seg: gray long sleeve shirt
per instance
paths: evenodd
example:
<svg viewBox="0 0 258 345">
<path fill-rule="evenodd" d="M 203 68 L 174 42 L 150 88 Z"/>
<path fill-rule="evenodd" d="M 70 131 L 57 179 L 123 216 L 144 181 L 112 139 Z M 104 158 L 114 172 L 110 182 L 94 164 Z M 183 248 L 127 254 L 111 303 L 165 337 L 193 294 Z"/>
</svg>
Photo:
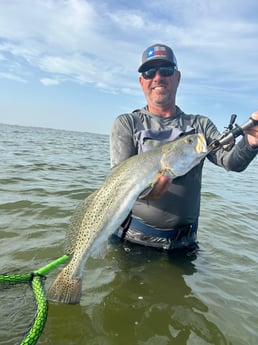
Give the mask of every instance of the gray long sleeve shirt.
<svg viewBox="0 0 258 345">
<path fill-rule="evenodd" d="M 166 118 L 151 113 L 145 108 L 126 114 L 118 116 L 113 125 L 110 138 L 110 145 L 111 167 L 130 157 L 139 153 L 139 132 L 151 129 L 158 133 L 176 127 L 184 131 L 190 128 L 194 129 L 195 133 L 203 133 L 206 139 L 208 145 L 215 139 L 219 137 L 220 133 L 210 119 L 204 116 L 186 114 L 177 107 L 176 115 Z M 175 179 L 172 183 L 168 191 L 158 200 L 137 200 L 132 211 L 134 215 L 145 223 L 159 229 L 170 229 L 195 222 L 199 216 L 200 208 L 200 198 L 203 161 L 184 176 Z M 252 148 L 247 142 L 244 136 L 229 152 L 222 149 L 210 153 L 207 157 L 211 162 L 228 170 L 237 171 L 243 171 L 257 154 L 258 150 Z"/>
</svg>

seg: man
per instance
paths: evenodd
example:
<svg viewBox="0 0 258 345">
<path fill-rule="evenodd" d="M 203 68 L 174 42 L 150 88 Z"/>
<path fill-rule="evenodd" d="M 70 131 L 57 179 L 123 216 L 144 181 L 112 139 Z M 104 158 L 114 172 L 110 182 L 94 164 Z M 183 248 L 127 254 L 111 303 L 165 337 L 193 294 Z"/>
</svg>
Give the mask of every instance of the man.
<svg viewBox="0 0 258 345">
<path fill-rule="evenodd" d="M 110 138 L 110 151 L 112 167 L 133 155 L 138 154 L 173 138 L 177 132 L 188 132 L 203 133 L 208 145 L 220 135 L 216 127 L 209 118 L 203 116 L 185 114 L 176 104 L 176 94 L 181 75 L 178 69 L 176 58 L 171 48 L 163 44 L 154 44 L 143 52 L 141 65 L 137 71 L 141 73 L 139 81 L 147 101 L 147 106 L 129 113 L 118 116 L 113 125 Z M 200 203 L 201 179 L 203 162 L 185 175 L 172 181 L 168 177 L 162 176 L 158 181 L 148 196 L 143 200 L 137 200 L 133 208 L 132 214 L 114 235 L 134 243 L 171 250 L 192 250 L 197 248 L 197 232 Z M 243 171 L 257 154 L 258 150 L 258 125 L 246 132 L 244 137 L 229 151 L 222 148 L 211 152 L 207 157 L 211 162 L 228 170 L 237 171 Z M 253 119 L 258 120 L 258 111 L 252 114 Z"/>
</svg>

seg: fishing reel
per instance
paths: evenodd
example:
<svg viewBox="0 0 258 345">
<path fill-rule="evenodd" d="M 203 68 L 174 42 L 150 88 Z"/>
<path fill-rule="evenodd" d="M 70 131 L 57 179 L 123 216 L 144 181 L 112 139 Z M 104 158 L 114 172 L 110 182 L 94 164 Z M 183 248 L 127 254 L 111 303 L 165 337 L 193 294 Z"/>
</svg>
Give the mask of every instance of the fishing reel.
<svg viewBox="0 0 258 345">
<path fill-rule="evenodd" d="M 235 124 L 235 122 L 237 117 L 236 113 L 231 115 L 229 126 L 225 127 L 225 130 L 218 139 L 213 140 L 208 147 L 209 152 L 210 151 L 217 150 L 217 149 L 222 148 L 227 151 L 231 150 L 235 144 L 235 139 L 241 135 L 244 135 L 244 131 L 254 126 L 258 126 L 258 120 L 253 120 L 255 119 L 250 118 L 245 122 L 241 125 Z"/>
</svg>

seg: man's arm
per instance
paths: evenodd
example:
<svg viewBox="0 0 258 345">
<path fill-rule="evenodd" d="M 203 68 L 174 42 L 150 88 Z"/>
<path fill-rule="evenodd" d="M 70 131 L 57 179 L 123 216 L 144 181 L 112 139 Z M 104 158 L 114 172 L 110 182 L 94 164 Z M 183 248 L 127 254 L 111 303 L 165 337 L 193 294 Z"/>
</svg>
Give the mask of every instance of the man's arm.
<svg viewBox="0 0 258 345">
<path fill-rule="evenodd" d="M 131 124 L 127 115 L 119 115 L 115 120 L 112 127 L 110 137 L 110 157 L 111 167 L 113 167 L 132 156 L 137 154 L 137 149 L 135 143 L 133 139 L 133 128 Z"/>
<path fill-rule="evenodd" d="M 211 152 L 208 156 L 209 160 L 216 164 L 225 168 L 226 170 L 240 172 L 246 169 L 250 162 L 254 159 L 258 152 L 258 139 L 258 126 L 256 126 L 251 129 L 244 132 L 245 136 L 241 138 L 229 152 L 222 149 L 218 149 L 217 151 Z M 215 131 L 212 126 L 213 125 L 210 121 L 209 127 L 209 131 L 208 135 L 215 139 L 213 133 Z M 251 115 L 255 120 L 258 119 L 258 112 L 256 112 Z M 211 131 L 212 135 L 209 135 Z"/>
</svg>

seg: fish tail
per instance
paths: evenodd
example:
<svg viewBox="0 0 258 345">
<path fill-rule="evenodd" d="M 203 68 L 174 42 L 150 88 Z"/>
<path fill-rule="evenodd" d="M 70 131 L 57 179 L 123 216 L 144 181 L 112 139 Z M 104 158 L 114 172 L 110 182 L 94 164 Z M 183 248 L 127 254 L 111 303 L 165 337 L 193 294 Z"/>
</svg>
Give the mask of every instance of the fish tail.
<svg viewBox="0 0 258 345">
<path fill-rule="evenodd" d="M 70 274 L 67 273 L 68 269 L 66 266 L 59 274 L 54 282 L 50 288 L 48 292 L 48 299 L 57 302 L 65 303 L 66 304 L 78 304 L 80 301 L 82 286 L 82 279 L 78 278 L 79 279 L 71 279 Z"/>
</svg>

